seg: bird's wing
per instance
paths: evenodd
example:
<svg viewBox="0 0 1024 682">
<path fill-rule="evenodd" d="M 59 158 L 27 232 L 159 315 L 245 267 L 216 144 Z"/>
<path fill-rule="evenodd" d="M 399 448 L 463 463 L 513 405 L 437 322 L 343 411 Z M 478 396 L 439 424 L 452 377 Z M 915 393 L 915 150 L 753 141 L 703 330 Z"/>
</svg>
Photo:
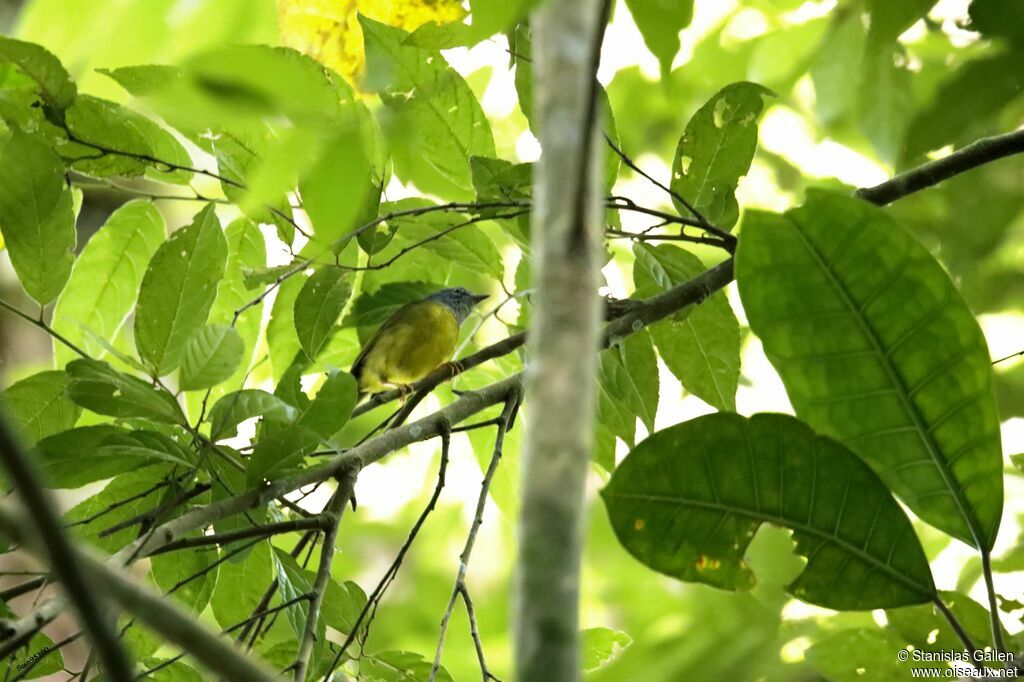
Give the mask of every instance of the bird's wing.
<svg viewBox="0 0 1024 682">
<path fill-rule="evenodd" d="M 384 332 L 394 327 L 397 323 L 402 313 L 407 312 L 409 308 L 418 304 L 422 303 L 422 301 L 414 301 L 404 305 L 391 314 L 376 330 L 363 346 L 353 363 L 350 372 L 354 376 L 359 380 L 362 370 L 362 365 L 369 353 L 380 339 Z"/>
</svg>

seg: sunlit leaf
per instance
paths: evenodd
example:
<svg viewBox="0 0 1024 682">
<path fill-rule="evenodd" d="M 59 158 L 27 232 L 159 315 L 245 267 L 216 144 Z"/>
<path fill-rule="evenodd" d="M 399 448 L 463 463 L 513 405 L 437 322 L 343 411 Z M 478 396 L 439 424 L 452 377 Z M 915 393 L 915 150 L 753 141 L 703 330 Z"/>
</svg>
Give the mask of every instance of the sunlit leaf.
<svg viewBox="0 0 1024 682">
<path fill-rule="evenodd" d="M 649 334 L 639 333 L 627 337 L 601 354 L 598 378 L 599 393 L 597 413 L 598 421 L 631 446 L 634 442 L 636 421 L 638 417 L 649 431 L 653 431 L 655 415 L 657 411 L 659 386 L 657 360 Z"/>
<path fill-rule="evenodd" d="M 212 205 L 208 205 L 196 216 L 190 226 L 176 231 L 156 252 L 150 262 L 140 287 L 134 327 L 135 342 L 140 356 L 162 376 L 177 368 L 185 343 L 205 322 L 216 295 L 218 281 L 223 277 L 227 253 L 227 244 Z"/>
<path fill-rule="evenodd" d="M 0 35 L 0 63 L 9 63 L 17 66 L 26 74 L 38 83 L 42 94 L 48 105 L 60 109 L 66 109 L 76 98 L 76 88 L 65 69 L 54 55 L 39 45 L 18 40 Z"/>
<path fill-rule="evenodd" d="M 348 420 L 357 400 L 357 388 L 355 379 L 350 373 L 334 371 L 330 373 L 312 401 L 296 422 L 298 426 L 311 430 L 322 438 L 330 438 L 342 428 Z"/>
<path fill-rule="evenodd" d="M 930 602 L 935 591 L 928 563 L 906 515 L 873 471 L 839 443 L 818 435 L 796 419 L 783 415 L 760 414 L 748 419 L 728 412 L 701 417 L 660 431 L 637 446 L 617 468 L 602 495 L 618 538 L 635 557 L 655 570 L 686 581 L 700 582 L 731 590 L 750 589 L 753 577 L 742 558 L 757 528 L 765 522 L 792 530 L 797 552 L 808 558 L 805 568 L 786 590 L 801 600 L 839 610 L 858 610 Z"/>
<path fill-rule="evenodd" d="M 67 392 L 73 380 L 64 371 L 47 371 L 30 376 L 11 385 L 0 394 L 0 402 L 6 409 L 6 414 L 11 420 L 18 434 L 27 445 L 32 445 L 38 440 L 73 427 L 81 414 L 81 408 L 69 399 Z"/>
<path fill-rule="evenodd" d="M 135 301 L 145 268 L 165 236 L 165 225 L 162 215 L 151 202 L 133 201 L 120 206 L 89 240 L 76 260 L 67 286 L 57 299 L 51 325 L 64 336 L 96 357 L 102 357 L 105 351 L 85 330 L 105 339 L 115 338 Z M 54 346 L 58 367 L 79 356 L 56 341 Z"/>
<path fill-rule="evenodd" d="M 67 283 L 72 268 L 76 238 L 71 191 L 65 187 L 63 164 L 54 152 L 36 138 L 16 133 L 5 141 L 0 149 L 0 225 L 12 265 L 27 293 L 42 306 L 55 299 Z"/>
<path fill-rule="evenodd" d="M 619 654 L 633 643 L 633 639 L 625 632 L 600 627 L 583 630 L 581 634 L 582 640 L 582 657 L 581 666 L 584 672 L 591 672 L 597 670 L 614 660 Z"/>
<path fill-rule="evenodd" d="M 346 270 L 337 266 L 327 265 L 320 268 L 307 279 L 295 300 L 293 316 L 297 337 L 309 360 L 315 359 L 327 340 L 347 303 L 352 291 L 351 278 Z"/>
<path fill-rule="evenodd" d="M 238 424 L 250 418 L 258 416 L 283 421 L 293 421 L 298 415 L 298 410 L 277 397 L 259 389 L 245 389 L 224 395 L 211 409 L 209 419 L 211 426 L 211 439 L 217 440 L 234 436 Z"/>
<path fill-rule="evenodd" d="M 748 170 L 756 148 L 758 132 L 757 121 L 764 107 L 764 97 L 773 95 L 772 91 L 753 83 L 738 83 L 726 86 L 693 115 L 678 142 L 673 163 L 671 188 L 685 199 L 714 225 L 722 229 L 728 229 L 735 225 L 739 212 L 735 192 L 739 180 Z M 675 199 L 680 215 L 689 216 L 688 209 Z"/>
<path fill-rule="evenodd" d="M 690 23 L 693 13 L 693 0 L 627 0 L 626 4 L 649 49 L 658 58 L 663 76 L 671 70 L 672 62 L 680 47 L 679 34 Z"/>
<path fill-rule="evenodd" d="M 782 216 L 755 212 L 745 221 L 736 267 L 739 289 L 749 322 L 783 381 L 797 414 L 823 433 L 838 438 L 867 461 L 917 515 L 938 528 L 982 550 L 992 547 L 1002 512 L 1002 461 L 999 424 L 989 354 L 980 327 L 943 269 L 926 250 L 881 209 L 842 195 L 814 190 L 804 206 Z"/>
<path fill-rule="evenodd" d="M 105 362 L 88 359 L 78 359 L 67 364 L 67 371 L 73 381 L 67 394 L 77 404 L 96 413 L 123 419 L 137 417 L 168 423 L 177 423 L 181 421 L 181 413 L 173 397 L 161 389 L 130 375 L 119 372 Z"/>
<path fill-rule="evenodd" d="M 240 363 L 244 349 L 244 343 L 237 331 L 232 327 L 218 324 L 204 326 L 194 333 L 186 343 L 182 352 L 179 385 L 184 390 L 193 390 L 215 386 L 233 375 Z"/>
</svg>

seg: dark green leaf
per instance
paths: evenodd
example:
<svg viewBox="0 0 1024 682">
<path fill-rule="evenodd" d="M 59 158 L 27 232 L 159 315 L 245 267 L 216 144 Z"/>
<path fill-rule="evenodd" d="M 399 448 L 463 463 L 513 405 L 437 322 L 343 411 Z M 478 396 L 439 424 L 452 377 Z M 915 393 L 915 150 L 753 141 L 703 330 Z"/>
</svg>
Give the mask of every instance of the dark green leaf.
<svg viewBox="0 0 1024 682">
<path fill-rule="evenodd" d="M 494 156 L 495 151 L 489 123 L 476 98 L 462 77 L 449 66 L 440 53 L 403 44 L 408 35 L 405 31 L 360 16 L 366 47 L 367 69 L 366 88 L 379 93 L 388 111 L 396 120 L 386 129 L 393 137 L 390 146 L 400 170 L 404 167 L 425 168 L 459 188 L 468 189 L 472 186 L 468 159 L 473 155 Z"/>
<path fill-rule="evenodd" d="M 219 578 L 210 602 L 214 616 L 222 628 L 228 628 L 248 618 L 256 608 L 274 577 L 270 546 L 268 542 L 259 542 L 247 553 L 243 561 L 228 561 L 221 564 Z"/>
<path fill-rule="evenodd" d="M 739 325 L 724 293 L 718 292 L 690 310 L 653 325 L 649 331 L 663 360 L 685 389 L 718 409 L 731 410 L 735 408 L 735 396 L 739 381 L 741 339 Z M 646 297 L 691 280 L 706 269 L 697 257 L 684 250 L 671 245 L 651 246 L 639 243 L 635 248 L 634 280 L 638 296 Z"/>
<path fill-rule="evenodd" d="M 204 324 L 216 296 L 217 285 L 224 273 L 227 251 L 227 244 L 212 204 L 197 214 L 192 224 L 173 233 L 169 239 L 159 247 L 149 264 L 141 285 L 135 317 L 134 336 L 139 355 L 162 376 L 177 368 L 185 342 Z"/>
<path fill-rule="evenodd" d="M 13 384 L 2 392 L 2 402 L 20 438 L 28 445 L 34 445 L 38 440 L 73 427 L 80 416 L 81 408 L 69 399 L 67 392 L 73 380 L 63 371 L 46 371 L 28 377 Z"/>
<path fill-rule="evenodd" d="M 105 351 L 85 330 L 105 339 L 115 339 L 136 298 L 145 267 L 165 237 L 166 229 L 162 215 L 151 201 L 131 201 L 118 208 L 89 240 L 75 262 L 68 284 L 57 300 L 51 326 L 95 357 L 102 357 Z M 55 342 L 55 352 L 59 367 L 79 356 L 61 344 Z"/>
<path fill-rule="evenodd" d="M 35 44 L 13 39 L 5 36 L 0 36 L 0 63 L 8 63 L 16 65 L 26 74 L 38 83 L 42 94 L 48 105 L 60 109 L 64 109 L 71 105 L 76 96 L 76 89 L 67 72 L 56 57 L 44 48 Z"/>
<path fill-rule="evenodd" d="M 670 72 L 673 60 L 680 47 L 679 33 L 690 24 L 693 13 L 693 0 L 626 0 L 626 4 L 649 49 L 658 59 L 663 77 Z"/>
<path fill-rule="evenodd" d="M 36 138 L 18 133 L 13 135 L 0 146 L 0 224 L 12 265 L 27 293 L 42 306 L 55 299 L 68 281 L 73 263 L 76 238 L 71 190 L 65 187 L 63 164 L 54 152 Z"/>
<path fill-rule="evenodd" d="M 211 426 L 211 439 L 215 441 L 235 436 L 237 425 L 249 418 L 259 416 L 279 421 L 292 421 L 299 415 L 297 410 L 277 397 L 259 389 L 245 389 L 224 395 L 212 408 L 209 415 Z"/>
<path fill-rule="evenodd" d="M 152 576 L 158 588 L 165 593 L 170 593 L 173 589 L 173 596 L 185 605 L 188 610 L 195 614 L 201 613 L 206 607 L 218 581 L 218 566 L 213 566 L 218 557 L 215 551 L 189 550 L 177 552 L 160 554 L 150 558 Z"/>
<path fill-rule="evenodd" d="M 944 270 L 924 248 L 882 210 L 855 199 L 818 190 L 808 193 L 807 204 L 782 216 L 753 212 L 746 221 L 736 264 L 737 282 L 749 322 L 783 381 L 798 415 L 823 433 L 838 438 L 865 459 L 918 516 L 938 528 L 982 550 L 992 547 L 1002 511 L 1002 453 L 990 358 L 981 329 Z"/>
<path fill-rule="evenodd" d="M 179 387 L 184 390 L 192 390 L 212 387 L 224 381 L 233 375 L 240 364 L 246 346 L 235 328 L 226 325 L 217 324 L 205 326 L 196 331 L 186 343 L 182 352 Z"/>
<path fill-rule="evenodd" d="M 298 426 L 311 430 L 322 438 L 329 439 L 341 429 L 347 422 L 357 401 L 357 387 L 355 378 L 350 373 L 334 371 L 330 373 L 313 400 L 296 422 Z"/>
<path fill-rule="evenodd" d="M 73 140 L 81 142 L 87 149 L 75 151 L 69 158 L 74 159 L 73 167 L 82 173 L 99 176 L 129 176 L 140 175 L 148 168 L 154 169 L 156 178 L 164 181 L 188 184 L 193 174 L 174 168 L 192 166 L 191 158 L 182 145 L 167 131 L 149 119 L 119 104 L 87 95 L 81 95 L 67 111 L 66 124 Z"/>
<path fill-rule="evenodd" d="M 869 49 L 886 48 L 917 21 L 925 16 L 937 0 L 901 0 L 894 2 L 890 0 L 868 0 L 868 10 L 870 14 L 870 27 L 868 37 Z"/>
<path fill-rule="evenodd" d="M 191 463 L 181 458 L 181 447 L 169 437 L 156 432 L 139 430 L 131 432 L 108 425 L 97 425 L 72 429 L 41 440 L 36 447 L 41 468 L 50 486 L 56 488 L 77 488 L 91 482 L 105 479 L 152 464 L 166 462 L 186 466 Z"/>
<path fill-rule="evenodd" d="M 764 97 L 774 95 L 770 90 L 754 83 L 741 82 L 726 86 L 693 115 L 679 141 L 674 156 L 671 188 L 685 199 L 714 225 L 722 229 L 730 229 L 738 218 L 738 206 L 735 193 L 739 180 L 749 169 L 757 144 L 757 122 L 764 107 Z M 676 200 L 676 209 L 683 215 L 689 215 L 687 209 Z"/>
<path fill-rule="evenodd" d="M 792 416 L 763 414 L 748 419 L 731 413 L 715 413 L 665 429 L 639 444 L 617 468 L 602 495 L 617 537 L 630 552 L 648 566 L 681 580 L 700 582 L 731 590 L 750 589 L 754 577 L 743 561 L 746 549 L 758 527 L 765 522 L 792 530 L 797 552 L 808 558 L 804 571 L 785 589 L 801 600 L 839 610 L 859 610 L 930 602 L 935 591 L 928 563 L 906 515 L 873 471 L 839 443 L 816 434 Z"/>
<path fill-rule="evenodd" d="M 73 381 L 67 395 L 77 404 L 99 414 L 125 419 L 136 417 L 170 423 L 179 423 L 182 419 L 181 412 L 173 396 L 135 377 L 118 372 L 105 362 L 82 359 L 67 364 L 67 371 Z"/>
<path fill-rule="evenodd" d="M 1016 0 L 972 0 L 969 10 L 970 21 L 969 28 L 991 38 L 1003 38 L 1018 45 L 1024 45 L 1024 5 Z"/>
<path fill-rule="evenodd" d="M 305 281 L 294 303 L 293 317 L 297 336 L 303 349 L 310 360 L 314 360 L 328 339 L 352 292 L 351 279 L 343 268 L 331 265 L 321 267 Z"/>
<path fill-rule="evenodd" d="M 154 487 L 162 478 L 169 467 L 165 466 L 150 466 L 118 476 L 109 482 L 103 490 L 75 506 L 65 514 L 64 519 L 71 537 L 86 541 L 110 555 L 138 537 L 138 526 L 129 526 L 100 537 L 101 532 L 155 508 L 159 504 L 162 490 Z"/>
</svg>

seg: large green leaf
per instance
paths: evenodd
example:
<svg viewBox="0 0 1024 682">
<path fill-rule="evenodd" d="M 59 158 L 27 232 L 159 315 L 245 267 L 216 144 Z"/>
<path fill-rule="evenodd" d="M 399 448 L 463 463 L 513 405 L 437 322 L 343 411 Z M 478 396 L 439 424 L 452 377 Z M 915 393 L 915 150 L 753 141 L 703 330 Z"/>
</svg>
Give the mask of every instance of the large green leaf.
<svg viewBox="0 0 1024 682">
<path fill-rule="evenodd" d="M 626 0 L 626 4 L 648 48 L 658 59 L 663 76 L 670 72 L 673 60 L 680 47 L 679 33 L 690 24 L 693 14 L 693 0 Z"/>
<path fill-rule="evenodd" d="M 21 134 L 15 134 L 0 145 L 0 228 L 14 269 L 27 293 L 42 306 L 55 299 L 68 281 L 73 263 L 76 238 L 71 190 L 65 187 L 64 166 L 52 150 L 36 138 Z"/>
<path fill-rule="evenodd" d="M 165 593 L 173 592 L 173 596 L 182 603 L 194 614 L 202 613 L 208 603 L 217 583 L 219 566 L 213 566 L 218 557 L 216 552 L 198 550 L 159 554 L 151 558 L 151 574 L 158 588 Z"/>
<path fill-rule="evenodd" d="M 654 421 L 657 410 L 659 385 L 657 361 L 650 337 L 647 333 L 637 333 L 629 336 L 600 355 L 599 373 L 598 422 L 606 426 L 612 433 L 631 445 L 634 443 L 636 420 L 640 419 L 649 432 L 654 430 Z"/>
<path fill-rule="evenodd" d="M 1002 507 L 1000 430 L 988 350 L 981 329 L 944 270 L 927 251 L 881 209 L 840 194 L 812 190 L 804 206 L 782 215 L 753 212 L 745 222 L 736 264 L 738 286 L 749 322 L 783 381 L 798 415 L 823 433 L 838 438 L 865 459 L 918 516 L 938 528 L 980 549 L 990 549 L 998 530 Z"/>
<path fill-rule="evenodd" d="M 244 343 L 239 334 L 234 328 L 226 325 L 216 324 L 201 327 L 185 344 L 182 354 L 179 385 L 182 390 L 192 390 L 212 387 L 224 381 L 233 375 L 240 364 L 244 350 Z"/>
<path fill-rule="evenodd" d="M 78 159 L 72 164 L 76 171 L 98 176 L 128 176 L 141 175 L 149 168 L 154 170 L 159 180 L 188 184 L 192 174 L 173 167 L 191 167 L 191 158 L 183 146 L 167 131 L 149 119 L 119 104 L 87 95 L 81 95 L 67 111 L 66 125 L 74 140 L 84 142 L 87 149 L 72 154 L 71 158 Z"/>
<path fill-rule="evenodd" d="M 211 439 L 216 440 L 235 436 L 237 425 L 247 419 L 258 416 L 284 421 L 293 421 L 298 415 L 298 410 L 276 396 L 258 389 L 245 389 L 224 395 L 212 408 L 209 415 L 211 426 Z"/>
<path fill-rule="evenodd" d="M 39 464 L 49 485 L 55 488 L 77 488 L 92 482 L 109 478 L 145 466 L 158 463 L 170 463 L 188 467 L 190 463 L 183 458 L 181 446 L 162 433 L 142 430 L 129 431 L 109 425 L 97 425 L 74 428 L 41 440 L 36 447 Z"/>
<path fill-rule="evenodd" d="M 28 377 L 13 384 L 3 391 L 0 401 L 6 408 L 18 434 L 26 444 L 31 445 L 43 438 L 74 427 L 81 413 L 81 408 L 67 397 L 67 392 L 73 380 L 64 371 L 45 371 Z"/>
<path fill-rule="evenodd" d="M 16 65 L 31 78 L 36 81 L 47 104 L 58 109 L 66 109 L 76 98 L 76 89 L 67 72 L 56 57 L 44 48 L 35 44 L 13 39 L 5 36 L 0 36 L 0 63 L 8 63 Z"/>
<path fill-rule="evenodd" d="M 214 616 L 222 628 L 228 628 L 246 619 L 256 608 L 274 577 L 269 542 L 260 542 L 247 552 L 243 561 L 229 561 L 221 565 L 219 579 L 215 590 L 210 601 Z"/>
<path fill-rule="evenodd" d="M 678 142 L 672 168 L 671 189 L 683 197 L 710 222 L 721 229 L 729 229 L 736 223 L 739 213 L 735 192 L 740 178 L 749 170 L 757 144 L 757 121 L 764 108 L 764 97 L 774 95 L 770 90 L 754 83 L 740 82 L 724 87 L 692 116 Z M 676 199 L 676 209 L 683 215 L 689 215 L 687 209 Z"/>
<path fill-rule="evenodd" d="M 152 203 L 147 201 L 131 201 L 118 208 L 89 240 L 75 262 L 68 284 L 56 301 L 51 326 L 95 357 L 102 357 L 105 350 L 87 331 L 102 339 L 115 339 L 136 298 L 145 267 L 164 238 L 166 229 L 162 215 Z M 54 343 L 58 367 L 79 356 L 59 343 Z"/>
<path fill-rule="evenodd" d="M 738 322 L 723 292 L 718 292 L 690 310 L 655 324 L 649 330 L 663 360 L 685 389 L 718 409 L 731 410 L 735 408 L 735 397 L 739 382 L 741 337 Z M 668 244 L 655 247 L 639 243 L 635 248 L 634 280 L 637 296 L 648 297 L 688 281 L 704 272 L 705 268 L 699 259 L 687 251 Z"/>
<path fill-rule="evenodd" d="M 805 568 L 786 590 L 803 601 L 839 610 L 858 610 L 929 602 L 936 594 L 928 562 L 906 514 L 872 470 L 841 444 L 815 433 L 797 419 L 784 415 L 760 414 L 749 419 L 730 413 L 714 413 L 665 429 L 639 444 L 617 468 L 602 495 L 619 541 L 643 563 L 670 576 L 732 590 L 750 589 L 754 579 L 743 558 L 755 531 L 765 522 L 792 530 L 797 552 L 808 558 Z"/>
<path fill-rule="evenodd" d="M 379 93 L 387 109 L 396 119 L 388 131 L 403 144 L 392 142 L 391 148 L 400 166 L 424 167 L 459 188 L 468 189 L 472 188 L 469 159 L 473 155 L 494 156 L 495 151 L 489 123 L 473 92 L 459 74 L 449 66 L 439 52 L 404 44 L 408 35 L 405 31 L 359 16 L 366 44 L 367 66 L 366 88 Z"/>
<path fill-rule="evenodd" d="M 302 347 L 297 336 L 294 315 L 295 302 L 304 285 L 304 279 L 297 274 L 285 280 L 277 289 L 266 330 L 266 341 L 269 348 L 269 356 L 274 378 L 280 378 L 292 363 L 297 353 L 302 352 Z"/>
<path fill-rule="evenodd" d="M 63 516 L 70 537 L 88 542 L 110 555 L 138 537 L 138 526 L 127 526 L 111 533 L 107 533 L 100 537 L 100 533 L 121 523 L 151 510 L 159 505 L 163 489 L 155 487 L 169 466 L 149 466 L 114 478 L 98 493 L 79 503 Z"/>
<path fill-rule="evenodd" d="M 868 8 L 870 15 L 870 26 L 868 39 L 870 50 L 880 46 L 886 46 L 896 40 L 901 34 L 918 20 L 926 16 L 931 7 L 935 4 L 937 0 L 901 0 L 894 2 L 890 0 L 868 0 Z"/>
<path fill-rule="evenodd" d="M 151 365 L 160 376 L 165 375 L 177 367 L 183 347 L 190 336 L 203 326 L 216 296 L 217 285 L 223 274 L 227 255 L 227 244 L 212 204 L 198 213 L 191 225 L 175 232 L 158 249 L 149 264 L 141 285 L 136 312 L 134 331 L 136 345 L 141 358 Z"/>
<path fill-rule="evenodd" d="M 324 439 L 330 438 L 342 428 L 348 420 L 357 401 L 357 385 L 354 377 L 346 372 L 333 371 L 329 374 L 313 399 L 296 422 L 298 426 L 309 429 Z"/>
<path fill-rule="evenodd" d="M 859 121 L 861 129 L 872 143 L 879 157 L 888 163 L 895 164 L 903 150 L 904 138 L 911 115 L 913 100 L 911 86 L 911 73 L 904 65 L 897 64 L 897 60 L 905 61 L 905 55 L 901 54 L 899 46 L 881 48 L 868 52 L 863 61 L 859 89 Z"/>
<path fill-rule="evenodd" d="M 179 423 L 182 419 L 181 412 L 173 396 L 135 377 L 117 371 L 105 362 L 88 359 L 80 359 L 67 364 L 67 371 L 73 381 L 68 391 L 69 397 L 77 404 L 96 413 L 123 419 L 138 417 L 168 423 Z"/>
<path fill-rule="evenodd" d="M 297 336 L 303 349 L 310 360 L 315 360 L 318 354 L 325 344 L 348 301 L 352 291 L 351 278 L 345 269 L 331 264 L 320 268 L 306 280 L 294 303 L 293 317 Z"/>
</svg>

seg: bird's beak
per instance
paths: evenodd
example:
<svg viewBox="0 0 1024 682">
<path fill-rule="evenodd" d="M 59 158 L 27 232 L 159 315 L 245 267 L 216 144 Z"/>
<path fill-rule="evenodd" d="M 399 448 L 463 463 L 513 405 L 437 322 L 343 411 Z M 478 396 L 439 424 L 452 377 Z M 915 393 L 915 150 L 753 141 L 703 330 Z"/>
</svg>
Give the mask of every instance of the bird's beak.
<svg viewBox="0 0 1024 682">
<path fill-rule="evenodd" d="M 472 297 L 474 301 L 474 305 L 479 303 L 489 298 L 489 296 L 484 294 L 485 295 L 472 295 Z"/>
</svg>

